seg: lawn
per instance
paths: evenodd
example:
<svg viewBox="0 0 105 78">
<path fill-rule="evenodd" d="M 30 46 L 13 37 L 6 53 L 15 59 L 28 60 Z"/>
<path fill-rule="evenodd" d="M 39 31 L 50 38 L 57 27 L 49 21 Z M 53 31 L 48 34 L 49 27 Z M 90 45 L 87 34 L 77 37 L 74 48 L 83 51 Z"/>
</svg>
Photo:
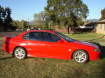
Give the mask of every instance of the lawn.
<svg viewBox="0 0 105 78">
<path fill-rule="evenodd" d="M 7 54 L 4 54 L 2 49 L 1 48 L 0 51 L 0 78 L 105 78 L 105 58 L 104 54 L 105 54 L 104 50 L 105 40 L 103 36 L 103 35 L 91 33 L 86 33 L 82 34 L 65 34 L 77 40 L 84 41 L 89 41 L 93 42 L 100 43 L 102 51 L 103 56 L 100 60 L 96 61 L 90 61 L 85 64 L 79 64 L 75 62 L 72 60 L 69 61 L 65 60 L 54 59 L 40 58 L 28 58 L 23 60 L 19 60 L 15 58 L 14 59 L 11 55 Z M 4 39 L 0 38 L 1 42 L 1 46 L 3 42 L 1 41 Z M 2 46 L 0 47 L 2 48 Z"/>
<path fill-rule="evenodd" d="M 93 33 L 85 33 L 81 34 L 70 34 L 68 35 L 67 33 L 68 36 L 72 38 L 80 41 L 84 41 L 93 42 L 100 43 L 101 45 L 105 45 L 105 35 Z"/>
</svg>

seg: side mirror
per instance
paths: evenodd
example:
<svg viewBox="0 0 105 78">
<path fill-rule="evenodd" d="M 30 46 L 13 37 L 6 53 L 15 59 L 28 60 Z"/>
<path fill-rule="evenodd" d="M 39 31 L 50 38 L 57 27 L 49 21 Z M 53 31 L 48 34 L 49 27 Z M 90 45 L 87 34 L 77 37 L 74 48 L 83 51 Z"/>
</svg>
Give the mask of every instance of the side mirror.
<svg viewBox="0 0 105 78">
<path fill-rule="evenodd" d="M 59 40 L 56 42 L 60 42 L 61 43 L 65 41 L 63 40 Z"/>
</svg>

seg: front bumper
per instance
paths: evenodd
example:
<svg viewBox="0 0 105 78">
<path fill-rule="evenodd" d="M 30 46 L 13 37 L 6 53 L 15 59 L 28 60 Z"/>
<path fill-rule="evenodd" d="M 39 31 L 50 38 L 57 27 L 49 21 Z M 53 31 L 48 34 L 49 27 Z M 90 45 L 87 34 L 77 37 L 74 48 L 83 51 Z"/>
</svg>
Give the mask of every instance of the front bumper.
<svg viewBox="0 0 105 78">
<path fill-rule="evenodd" d="M 89 59 L 93 61 L 98 60 L 100 59 L 101 53 L 102 52 L 91 52 L 90 57 Z"/>
</svg>

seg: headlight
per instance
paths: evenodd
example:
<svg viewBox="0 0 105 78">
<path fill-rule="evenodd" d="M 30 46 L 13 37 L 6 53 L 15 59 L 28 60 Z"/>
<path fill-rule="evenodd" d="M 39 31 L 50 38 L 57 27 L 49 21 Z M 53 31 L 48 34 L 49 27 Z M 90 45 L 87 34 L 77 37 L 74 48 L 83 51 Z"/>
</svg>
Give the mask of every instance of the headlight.
<svg viewBox="0 0 105 78">
<path fill-rule="evenodd" d="M 95 52 L 100 52 L 100 50 L 98 49 L 94 49 Z"/>
</svg>

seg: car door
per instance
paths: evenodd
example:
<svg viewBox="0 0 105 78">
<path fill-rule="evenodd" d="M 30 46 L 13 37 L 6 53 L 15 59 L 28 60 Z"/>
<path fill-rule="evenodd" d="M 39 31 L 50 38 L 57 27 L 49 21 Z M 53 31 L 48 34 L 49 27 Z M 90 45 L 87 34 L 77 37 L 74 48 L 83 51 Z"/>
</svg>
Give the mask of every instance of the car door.
<svg viewBox="0 0 105 78">
<path fill-rule="evenodd" d="M 44 45 L 42 44 L 40 38 L 41 40 L 40 34 L 41 36 L 40 32 L 29 32 L 23 36 L 24 41 L 27 43 L 27 48 L 26 48 L 28 52 L 28 55 L 31 56 L 35 56 L 38 57 L 43 55 L 39 53 L 41 53 L 41 47 Z"/>
<path fill-rule="evenodd" d="M 30 50 L 29 51 L 31 52 L 29 52 L 31 56 L 39 57 L 43 57 L 43 52 L 42 54 L 43 49 L 42 49 L 44 45 L 44 42 L 43 44 L 42 39 L 41 32 L 30 32 L 29 35 L 29 41 L 28 45 Z"/>
<path fill-rule="evenodd" d="M 62 58 L 60 59 L 68 58 L 68 52 L 69 54 L 68 49 L 68 47 L 66 43 L 59 37 L 55 34 L 47 32 L 42 32 L 42 41 L 43 47 L 41 47 L 41 53 L 39 53 L 44 55 L 44 57 L 55 58 Z"/>
</svg>

